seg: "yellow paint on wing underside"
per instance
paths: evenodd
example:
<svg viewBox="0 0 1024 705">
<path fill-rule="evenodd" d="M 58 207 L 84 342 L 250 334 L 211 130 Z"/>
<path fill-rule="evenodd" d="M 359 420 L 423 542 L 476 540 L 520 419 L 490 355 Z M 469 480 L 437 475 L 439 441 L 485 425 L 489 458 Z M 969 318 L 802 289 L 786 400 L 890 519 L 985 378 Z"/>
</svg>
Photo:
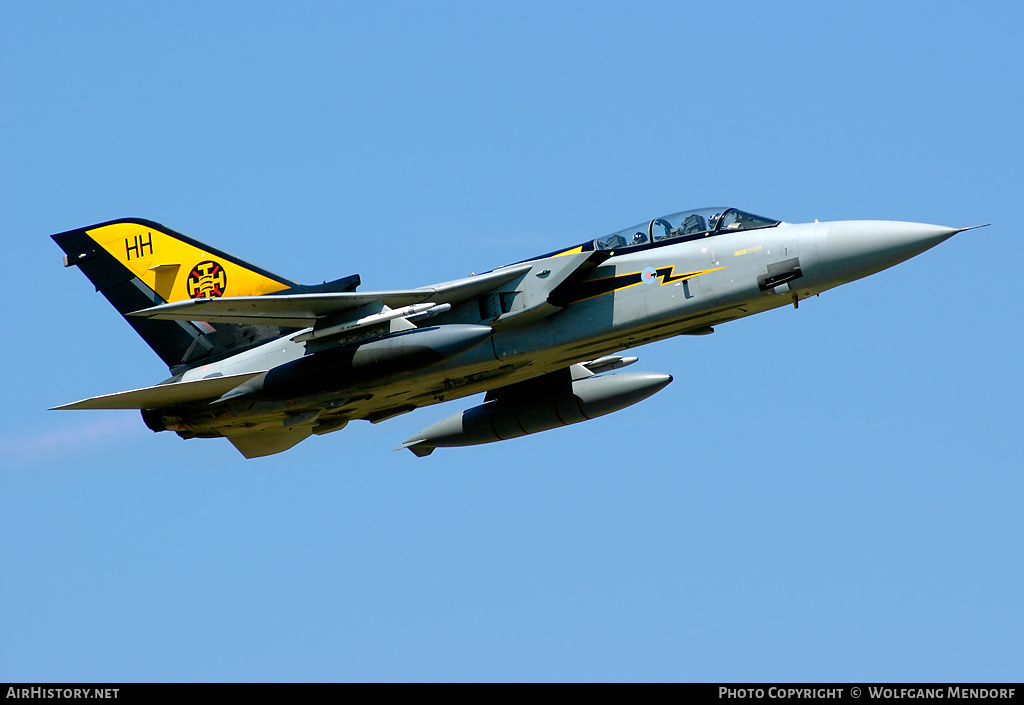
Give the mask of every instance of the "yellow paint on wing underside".
<svg viewBox="0 0 1024 705">
<path fill-rule="evenodd" d="M 739 256 L 756 252 L 762 250 L 762 245 L 756 246 L 740 250 L 734 252 L 734 256 Z"/>
<path fill-rule="evenodd" d="M 116 223 L 88 231 L 89 236 L 167 302 L 191 299 L 199 290 L 196 285 L 206 277 L 212 279 L 212 285 L 203 284 L 203 296 L 242 296 L 267 294 L 287 288 L 284 284 L 222 257 L 214 256 L 200 248 L 184 242 L 162 231 L 136 223 Z M 198 266 L 212 262 L 224 269 L 222 273 L 210 266 Z"/>
</svg>

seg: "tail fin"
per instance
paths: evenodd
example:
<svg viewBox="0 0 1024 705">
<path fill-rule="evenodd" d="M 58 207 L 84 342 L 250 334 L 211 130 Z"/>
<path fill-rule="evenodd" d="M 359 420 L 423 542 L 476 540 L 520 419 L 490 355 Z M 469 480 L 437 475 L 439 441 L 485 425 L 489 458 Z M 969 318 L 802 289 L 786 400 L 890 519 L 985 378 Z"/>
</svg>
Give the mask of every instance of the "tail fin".
<svg viewBox="0 0 1024 705">
<path fill-rule="evenodd" d="M 193 298 L 258 295 L 290 289 L 308 289 L 148 220 L 120 219 L 57 234 L 52 237 L 65 253 L 65 266 L 77 266 L 174 373 L 177 368 L 189 367 L 228 352 L 235 352 L 281 335 L 284 330 L 278 327 L 199 323 L 142 319 L 125 315 L 158 304 Z"/>
</svg>

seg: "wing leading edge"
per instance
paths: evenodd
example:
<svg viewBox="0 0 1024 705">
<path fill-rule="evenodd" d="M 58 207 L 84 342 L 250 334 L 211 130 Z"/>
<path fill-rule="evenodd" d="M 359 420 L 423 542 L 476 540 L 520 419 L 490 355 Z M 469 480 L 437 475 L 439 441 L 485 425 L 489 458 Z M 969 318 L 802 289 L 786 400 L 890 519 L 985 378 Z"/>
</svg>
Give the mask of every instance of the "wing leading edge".
<svg viewBox="0 0 1024 705">
<path fill-rule="evenodd" d="M 379 301 L 392 309 L 427 302 L 456 304 L 488 292 L 523 275 L 531 269 L 531 265 L 518 265 L 436 286 L 419 289 L 370 292 L 352 292 L 317 294 L 270 295 L 196 299 L 160 305 L 133 312 L 130 316 L 160 320 L 203 321 L 213 323 L 234 323 L 304 327 L 313 325 L 317 319 L 338 314 Z"/>
<path fill-rule="evenodd" d="M 54 407 L 50 410 L 141 409 L 158 408 L 171 405 L 218 398 L 229 391 L 263 373 L 261 372 L 248 373 L 160 385 L 98 396 L 72 403 Z"/>
</svg>

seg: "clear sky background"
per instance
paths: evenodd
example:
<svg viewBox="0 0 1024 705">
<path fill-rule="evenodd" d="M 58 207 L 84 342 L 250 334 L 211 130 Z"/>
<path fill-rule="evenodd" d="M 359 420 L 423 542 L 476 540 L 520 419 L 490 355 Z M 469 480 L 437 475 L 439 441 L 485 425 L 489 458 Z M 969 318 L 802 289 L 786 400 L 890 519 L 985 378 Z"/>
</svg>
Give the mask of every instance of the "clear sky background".
<svg viewBox="0 0 1024 705">
<path fill-rule="evenodd" d="M 1019 681 L 1024 676 L 1022 391 L 1021 235 L 1024 93 L 1023 7 L 1019 2 L 681 3 L 54 3 L 0 3 L 0 232 L 6 253 L 0 445 L 0 681 L 546 679 Z M 636 350 L 636 369 L 672 373 L 675 383 L 642 404 L 598 420 L 502 444 L 440 450 L 425 460 L 392 449 L 421 428 L 480 401 L 479 397 L 426 408 L 373 427 L 363 421 L 270 458 L 246 462 L 226 441 L 185 440 L 147 430 L 135 412 L 49 412 L 58 403 L 159 382 L 167 370 L 78 271 L 64 269 L 51 233 L 124 216 L 148 217 L 299 282 L 313 283 L 359 272 L 365 289 L 415 287 L 500 266 L 679 210 L 721 203 L 792 222 L 857 218 L 993 226 L 963 234 L 903 265 L 801 304 L 722 326 L 711 337 L 674 339 Z"/>
</svg>

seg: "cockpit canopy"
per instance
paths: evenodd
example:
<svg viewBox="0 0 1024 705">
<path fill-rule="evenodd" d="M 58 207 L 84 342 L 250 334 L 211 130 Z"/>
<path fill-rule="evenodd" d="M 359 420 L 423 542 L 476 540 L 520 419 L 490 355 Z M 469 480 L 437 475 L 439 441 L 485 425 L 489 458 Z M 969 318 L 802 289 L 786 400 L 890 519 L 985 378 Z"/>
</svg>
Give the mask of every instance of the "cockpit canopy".
<svg viewBox="0 0 1024 705">
<path fill-rule="evenodd" d="M 705 208 L 686 211 L 663 217 L 641 224 L 595 240 L 592 247 L 596 250 L 615 250 L 648 244 L 666 243 L 670 240 L 681 241 L 696 239 L 726 232 L 774 227 L 778 225 L 780 221 L 765 218 L 732 208 Z"/>
</svg>

